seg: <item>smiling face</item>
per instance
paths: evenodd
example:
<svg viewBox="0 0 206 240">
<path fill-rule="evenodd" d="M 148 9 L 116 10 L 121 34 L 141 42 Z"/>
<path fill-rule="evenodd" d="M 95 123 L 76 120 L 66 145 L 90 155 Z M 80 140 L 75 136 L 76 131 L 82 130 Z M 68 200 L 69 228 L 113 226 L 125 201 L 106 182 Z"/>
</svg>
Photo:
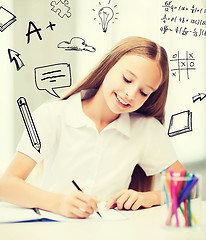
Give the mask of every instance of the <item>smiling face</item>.
<svg viewBox="0 0 206 240">
<path fill-rule="evenodd" d="M 143 57 L 135 55 L 125 55 L 112 67 L 106 75 L 101 87 L 107 105 L 112 112 L 118 114 L 126 112 L 131 112 L 135 111 L 141 107 L 148 98 L 152 92 L 154 92 L 159 86 L 161 82 L 161 70 L 157 62 L 148 58 Z"/>
</svg>

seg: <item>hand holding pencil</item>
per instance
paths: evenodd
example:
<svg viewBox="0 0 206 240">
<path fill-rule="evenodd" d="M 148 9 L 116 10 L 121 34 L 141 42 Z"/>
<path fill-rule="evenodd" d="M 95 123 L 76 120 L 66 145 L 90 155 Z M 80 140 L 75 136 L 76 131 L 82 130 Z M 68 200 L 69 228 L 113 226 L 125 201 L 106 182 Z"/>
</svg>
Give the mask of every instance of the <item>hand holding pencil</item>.
<svg viewBox="0 0 206 240">
<path fill-rule="evenodd" d="M 83 191 L 76 190 L 71 193 L 72 194 L 66 195 L 61 195 L 60 199 L 59 203 L 60 202 L 58 209 L 59 209 L 58 214 L 71 218 L 77 218 L 81 219 L 82 218 L 86 218 L 93 214 L 93 213 L 98 211 L 98 207 L 97 205 L 99 201 L 99 200 L 94 197 L 82 192 Z"/>
<path fill-rule="evenodd" d="M 81 188 L 80 188 L 74 180 L 72 180 L 72 182 L 77 189 L 78 190 L 82 192 Z M 101 217 L 102 217 L 100 213 L 98 213 L 100 212 L 96 210 L 96 213 Z"/>
</svg>

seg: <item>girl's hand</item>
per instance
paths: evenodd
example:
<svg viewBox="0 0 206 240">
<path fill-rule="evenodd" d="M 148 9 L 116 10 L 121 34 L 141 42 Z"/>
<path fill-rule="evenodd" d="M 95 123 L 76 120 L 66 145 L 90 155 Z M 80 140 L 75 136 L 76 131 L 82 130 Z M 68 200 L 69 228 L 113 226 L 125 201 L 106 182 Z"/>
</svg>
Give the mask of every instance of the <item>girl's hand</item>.
<svg viewBox="0 0 206 240">
<path fill-rule="evenodd" d="M 157 205 L 161 203 L 160 200 L 161 196 L 160 195 L 160 191 L 142 192 L 138 192 L 130 189 L 128 190 L 123 190 L 119 192 L 110 198 L 105 207 L 106 210 L 116 207 L 120 210 L 124 209 L 129 210 L 129 209 L 133 210 L 137 210 L 138 208 L 142 206 L 148 208 L 148 207 L 152 207 L 153 205 Z"/>
<path fill-rule="evenodd" d="M 62 195 L 61 197 L 59 209 L 59 214 L 60 214 L 67 217 L 74 218 L 86 218 L 90 216 L 90 215 L 94 213 L 94 211 L 98 211 L 97 202 L 98 204 L 99 200 L 93 196 L 88 195 L 78 190 L 77 190 L 68 195 L 69 196 Z"/>
</svg>

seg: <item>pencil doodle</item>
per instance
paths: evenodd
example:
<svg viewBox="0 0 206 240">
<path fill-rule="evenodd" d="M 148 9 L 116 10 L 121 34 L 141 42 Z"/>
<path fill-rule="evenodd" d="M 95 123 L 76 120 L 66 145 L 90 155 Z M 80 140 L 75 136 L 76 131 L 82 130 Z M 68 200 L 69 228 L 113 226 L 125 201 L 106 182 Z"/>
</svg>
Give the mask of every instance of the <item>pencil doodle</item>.
<svg viewBox="0 0 206 240">
<path fill-rule="evenodd" d="M 70 9 L 72 9 L 68 6 L 69 2 L 70 1 L 64 0 L 59 0 L 58 2 L 54 1 L 53 1 L 49 4 L 52 6 L 51 10 L 56 13 L 57 13 L 59 17 L 64 18 L 65 15 L 67 18 L 71 17 Z"/>
<path fill-rule="evenodd" d="M 171 116 L 169 125 L 168 134 L 171 137 L 188 132 L 192 131 L 192 112 L 188 110 L 186 111 L 185 111 L 175 114 Z"/>
<path fill-rule="evenodd" d="M 23 61 L 20 59 L 20 56 L 21 54 L 11 49 L 8 49 L 8 53 L 10 62 L 13 62 L 14 60 L 16 67 L 17 71 L 19 71 L 24 65 Z"/>
<path fill-rule="evenodd" d="M 118 5 L 114 5 L 113 8 L 109 6 L 110 5 L 111 1 L 112 0 L 109 0 L 108 4 L 108 6 L 104 6 L 103 8 L 101 2 L 99 2 L 100 8 L 98 11 L 98 16 L 100 20 L 100 23 L 98 24 L 101 24 L 103 32 L 106 32 L 108 28 L 108 25 L 111 20 L 113 21 L 112 23 L 114 23 L 114 21 L 112 20 L 117 19 L 118 19 L 117 14 L 118 16 L 119 12 L 114 12 L 114 10 L 117 6 Z M 95 12 L 97 11 L 95 9 L 91 9 Z M 96 20 L 96 17 L 93 19 Z"/>
<path fill-rule="evenodd" d="M 69 41 L 64 41 L 60 42 L 57 46 L 58 48 L 62 48 L 68 51 L 84 51 L 95 52 L 96 50 L 93 46 L 89 46 L 88 43 L 87 45 L 84 39 L 79 37 L 74 37 Z"/>
<path fill-rule="evenodd" d="M 28 106 L 26 99 L 24 97 L 20 97 L 17 101 L 18 107 L 19 105 L 20 112 L 22 116 L 26 129 L 33 147 L 40 153 L 41 146 L 41 142 L 38 135 L 33 119 Z"/>
<path fill-rule="evenodd" d="M 193 103 L 194 103 L 198 100 L 202 101 L 205 97 L 206 99 L 206 94 L 204 93 L 198 93 L 198 94 L 192 97 Z"/>
<path fill-rule="evenodd" d="M 70 64 L 66 63 L 57 63 L 59 64 L 55 64 L 44 66 L 38 67 L 34 69 L 35 77 L 35 82 L 37 89 L 41 90 L 45 90 L 50 94 L 56 97 L 60 97 L 59 96 L 54 90 L 59 88 L 70 87 L 72 83 L 71 75 L 71 71 Z"/>
<path fill-rule="evenodd" d="M 2 32 L 13 23 L 16 21 L 16 16 L 12 13 L 6 9 L 2 6 L 0 6 L 0 31 Z"/>
<path fill-rule="evenodd" d="M 181 58 L 180 55 L 179 50 L 177 53 L 173 55 L 171 60 L 170 61 L 173 65 L 175 62 L 175 67 L 172 67 L 171 65 L 172 77 L 176 77 L 178 72 L 178 77 L 180 82 L 181 78 L 181 73 L 182 71 L 186 71 L 187 77 L 188 80 L 189 78 L 189 71 L 197 69 L 195 67 L 195 59 L 193 55 L 194 54 L 187 51 L 186 52 L 186 57 Z"/>
</svg>

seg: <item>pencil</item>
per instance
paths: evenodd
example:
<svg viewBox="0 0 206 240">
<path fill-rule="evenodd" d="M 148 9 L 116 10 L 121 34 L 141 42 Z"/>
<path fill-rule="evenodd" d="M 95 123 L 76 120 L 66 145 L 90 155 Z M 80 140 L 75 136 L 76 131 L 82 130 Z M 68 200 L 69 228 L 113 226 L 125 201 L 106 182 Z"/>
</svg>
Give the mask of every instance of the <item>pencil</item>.
<svg viewBox="0 0 206 240">
<path fill-rule="evenodd" d="M 77 189 L 78 190 L 82 192 L 83 192 L 76 182 L 73 180 L 72 181 L 72 182 Z M 101 217 L 102 217 L 100 213 L 98 212 L 100 211 L 95 212 Z"/>
<path fill-rule="evenodd" d="M 26 100 L 24 97 L 20 97 L 17 101 L 18 107 L 19 105 L 20 112 L 22 116 L 25 126 L 29 136 L 31 142 L 33 147 L 40 153 L 41 146 L 41 142 L 38 135 L 33 119 Z"/>
<path fill-rule="evenodd" d="M 41 214 L 38 208 L 32 208 L 33 211 L 38 214 L 41 215 Z"/>
</svg>

